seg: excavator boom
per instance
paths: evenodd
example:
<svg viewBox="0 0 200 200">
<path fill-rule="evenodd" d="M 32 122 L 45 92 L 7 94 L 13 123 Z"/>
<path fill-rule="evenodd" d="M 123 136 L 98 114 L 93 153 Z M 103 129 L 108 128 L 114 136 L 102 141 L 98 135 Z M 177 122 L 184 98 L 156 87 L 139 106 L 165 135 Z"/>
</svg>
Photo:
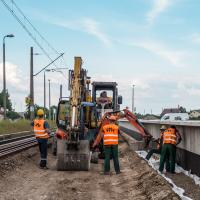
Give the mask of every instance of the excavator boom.
<svg viewBox="0 0 200 200">
<path fill-rule="evenodd" d="M 118 120 L 124 118 L 126 118 L 130 123 L 134 127 L 138 130 L 138 132 L 145 140 L 146 145 L 148 145 L 152 137 L 152 136 L 146 128 L 142 125 L 134 114 L 127 109 L 125 109 L 121 111 L 118 111 L 106 113 L 105 114 L 102 119 L 101 122 L 99 129 L 99 132 L 93 144 L 93 148 L 95 148 L 101 141 L 103 137 L 102 129 L 104 125 L 108 124 L 109 123 L 109 119 L 108 119 L 110 115 L 115 115 L 117 119 Z"/>
</svg>

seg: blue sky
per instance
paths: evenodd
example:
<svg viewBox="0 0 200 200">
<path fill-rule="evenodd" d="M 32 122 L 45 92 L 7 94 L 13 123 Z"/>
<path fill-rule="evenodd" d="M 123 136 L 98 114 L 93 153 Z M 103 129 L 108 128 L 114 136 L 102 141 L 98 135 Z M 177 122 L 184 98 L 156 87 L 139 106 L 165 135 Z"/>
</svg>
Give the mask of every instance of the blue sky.
<svg viewBox="0 0 200 200">
<path fill-rule="evenodd" d="M 71 1 L 67 0 L 51 1 L 16 0 L 17 5 L 21 8 L 26 15 L 42 34 L 52 45 L 58 52 L 65 52 L 64 60 L 60 60 L 55 64 L 59 67 L 73 67 L 73 56 L 81 56 L 84 61 L 84 66 L 88 71 L 93 80 L 99 80 L 116 81 L 119 85 L 119 93 L 124 97 L 124 102 L 123 106 L 127 106 L 131 107 L 131 86 L 135 83 L 135 104 L 137 112 L 146 113 L 153 111 L 153 113 L 159 114 L 164 107 L 176 107 L 180 104 L 189 110 L 199 108 L 200 88 L 199 78 L 200 46 L 200 24 L 199 17 L 200 1 L 196 0 L 103 0 L 77 0 Z M 6 38 L 7 82 L 7 87 L 11 95 L 12 102 L 17 110 L 23 110 L 24 106 L 24 99 L 29 92 L 29 50 L 32 45 L 35 52 L 41 53 L 41 51 L 30 38 L 27 34 L 0 2 L 0 38 L 9 33 L 13 33 L 16 37 L 11 39 Z M 59 84 L 63 84 L 64 88 L 64 94 L 68 95 L 66 78 L 67 76 L 67 71 L 63 71 L 65 75 L 58 73 L 48 73 L 48 77 L 52 82 L 52 103 L 57 104 L 59 92 Z M 35 80 L 35 102 L 43 106 L 43 74 L 40 74 Z M 34 56 L 34 67 L 35 72 L 50 62 L 44 55 Z M 37 37 L 53 59 L 58 56 Z M 0 70 L 0 88 L 2 88 L 2 73 Z M 5 1 L 12 7 L 10 0 Z M 2 65 L 2 56 L 0 56 L 0 65 Z M 2 48 L 0 48 L 0 55 L 2 55 Z"/>
</svg>

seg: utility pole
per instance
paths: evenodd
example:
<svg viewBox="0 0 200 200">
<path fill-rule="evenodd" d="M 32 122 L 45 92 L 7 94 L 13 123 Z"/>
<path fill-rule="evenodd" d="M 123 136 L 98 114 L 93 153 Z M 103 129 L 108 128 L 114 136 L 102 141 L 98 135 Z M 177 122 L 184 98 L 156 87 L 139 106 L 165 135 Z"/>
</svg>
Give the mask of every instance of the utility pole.
<svg viewBox="0 0 200 200">
<path fill-rule="evenodd" d="M 50 84 L 50 80 L 48 80 L 49 82 L 49 120 L 51 120 L 51 97 Z"/>
<path fill-rule="evenodd" d="M 5 37 L 3 40 L 3 100 L 4 114 L 4 119 L 6 119 L 6 80 L 5 65 Z"/>
<path fill-rule="evenodd" d="M 44 71 L 44 114 L 46 110 L 46 78 L 45 69 Z M 44 115 L 45 117 L 45 114 Z"/>
<path fill-rule="evenodd" d="M 34 118 L 34 87 L 33 72 L 33 47 L 31 47 L 30 50 L 30 120 L 33 120 Z"/>
<path fill-rule="evenodd" d="M 4 119 L 6 119 L 7 101 L 6 103 L 6 99 L 7 97 L 6 84 L 6 74 L 5 59 L 5 39 L 7 38 L 11 38 L 15 36 L 12 34 L 8 34 L 10 35 L 5 35 L 3 38 L 3 99 L 4 115 Z"/>
<path fill-rule="evenodd" d="M 60 100 L 62 97 L 62 83 L 60 86 Z"/>
<path fill-rule="evenodd" d="M 132 92 L 132 113 L 135 113 L 134 102 L 134 89 L 135 85 L 133 85 Z"/>
</svg>

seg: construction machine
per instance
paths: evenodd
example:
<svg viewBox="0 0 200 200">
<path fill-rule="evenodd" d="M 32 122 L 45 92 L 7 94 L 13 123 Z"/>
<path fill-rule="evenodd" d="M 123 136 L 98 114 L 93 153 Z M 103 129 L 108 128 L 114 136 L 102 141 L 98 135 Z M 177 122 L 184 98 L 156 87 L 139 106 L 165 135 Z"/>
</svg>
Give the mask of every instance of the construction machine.
<svg viewBox="0 0 200 200">
<path fill-rule="evenodd" d="M 95 107 L 89 100 L 89 91 L 88 89 L 89 79 L 87 76 L 87 71 L 82 68 L 82 61 L 81 57 L 75 57 L 74 70 L 69 70 L 69 84 L 70 96 L 68 100 L 65 100 L 61 98 L 58 105 L 57 118 L 56 122 L 58 128 L 56 132 L 57 140 L 57 170 L 89 170 L 90 164 L 90 151 L 89 140 L 86 139 L 86 133 L 87 131 L 84 120 L 88 114 L 87 115 L 85 111 L 87 107 Z M 88 108 L 87 113 L 92 112 Z"/>
<path fill-rule="evenodd" d="M 81 57 L 75 57 L 74 62 L 74 69 L 69 71 L 69 83 L 70 96 L 67 98 L 60 98 L 58 106 L 56 121 L 57 125 L 57 128 L 54 140 L 55 141 L 53 150 L 56 155 L 57 153 L 57 170 L 84 171 L 89 171 L 92 152 L 95 149 L 92 147 L 99 145 L 102 140 L 102 128 L 105 123 L 108 123 L 108 115 L 115 114 L 121 117 L 123 113 L 119 112 L 122 101 L 122 97 L 118 95 L 117 84 L 116 82 L 92 82 L 92 95 L 90 88 L 90 77 L 87 76 L 87 71 L 82 68 L 82 61 Z M 139 129 L 140 134 L 146 137 L 147 132 L 134 115 L 124 109 L 124 115 L 135 127 Z M 94 160 L 99 159 L 95 157 Z"/>
<path fill-rule="evenodd" d="M 92 82 L 92 94 L 91 96 L 90 83 L 90 77 L 87 76 L 87 71 L 82 68 L 82 61 L 81 57 L 75 57 L 74 64 L 74 69 L 69 71 L 69 83 L 70 97 L 67 99 L 61 98 L 58 105 L 57 116 L 56 120 L 57 126 L 56 137 L 54 138 L 53 153 L 57 155 L 57 170 L 89 170 L 90 164 L 91 155 L 90 150 L 91 144 L 94 140 L 98 132 L 98 124 L 102 117 L 105 112 L 111 111 L 115 111 L 119 108 L 119 104 L 121 104 L 122 100 L 121 96 L 118 96 L 117 86 L 117 82 Z"/>
<path fill-rule="evenodd" d="M 115 82 L 93 82 L 92 85 L 92 101 L 96 103 L 97 105 L 97 110 L 100 118 L 102 118 L 103 117 L 105 113 L 119 110 L 120 108 L 120 104 L 122 104 L 122 96 L 120 95 L 118 95 L 117 83 Z M 99 97 L 98 95 L 99 93 Z"/>
<path fill-rule="evenodd" d="M 102 144 L 103 136 L 102 130 L 104 125 L 109 124 L 109 118 L 111 115 L 115 115 L 116 116 L 116 120 L 123 119 L 123 118 L 127 119 L 132 126 L 136 128 L 137 132 L 145 141 L 145 147 L 147 147 L 152 138 L 152 136 L 150 133 L 137 118 L 135 115 L 126 108 L 126 109 L 116 111 L 112 112 L 109 112 L 105 113 L 102 119 L 100 124 L 99 129 L 98 135 L 97 135 L 93 144 L 92 147 L 93 148 L 97 147 L 101 142 Z"/>
</svg>

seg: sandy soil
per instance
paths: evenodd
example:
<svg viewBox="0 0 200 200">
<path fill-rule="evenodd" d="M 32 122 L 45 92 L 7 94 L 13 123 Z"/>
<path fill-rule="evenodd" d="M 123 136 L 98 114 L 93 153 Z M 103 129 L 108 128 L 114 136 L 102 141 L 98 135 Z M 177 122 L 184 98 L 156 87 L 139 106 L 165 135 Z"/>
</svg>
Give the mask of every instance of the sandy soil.
<svg viewBox="0 0 200 200">
<path fill-rule="evenodd" d="M 182 173 L 175 174 L 175 175 L 168 173 L 167 172 L 166 177 L 168 177 L 173 180 L 174 183 L 179 187 L 183 188 L 185 191 L 184 195 L 185 195 L 193 199 L 194 200 L 199 200 L 200 198 L 200 186 L 195 184 L 194 180 Z"/>
<path fill-rule="evenodd" d="M 175 200 L 180 198 L 171 190 L 171 186 L 167 182 L 142 160 L 134 152 L 130 151 L 125 142 L 120 145 L 120 163 L 122 171 L 121 175 L 115 175 L 113 170 L 111 176 L 105 176 L 100 174 L 103 166 L 103 162 L 101 159 L 99 164 L 92 164 L 90 172 L 58 172 L 55 168 L 56 159 L 53 155 L 49 154 L 48 161 L 50 170 L 42 170 L 38 168 L 38 157 L 37 148 L 33 148 L 27 151 L 9 158 L 0 162 L 1 169 L 0 172 L 0 199 L 5 200 L 75 200 L 123 200 L 129 199 L 144 200 L 148 199 L 157 200 L 164 199 L 168 200 L 172 199 Z"/>
</svg>

